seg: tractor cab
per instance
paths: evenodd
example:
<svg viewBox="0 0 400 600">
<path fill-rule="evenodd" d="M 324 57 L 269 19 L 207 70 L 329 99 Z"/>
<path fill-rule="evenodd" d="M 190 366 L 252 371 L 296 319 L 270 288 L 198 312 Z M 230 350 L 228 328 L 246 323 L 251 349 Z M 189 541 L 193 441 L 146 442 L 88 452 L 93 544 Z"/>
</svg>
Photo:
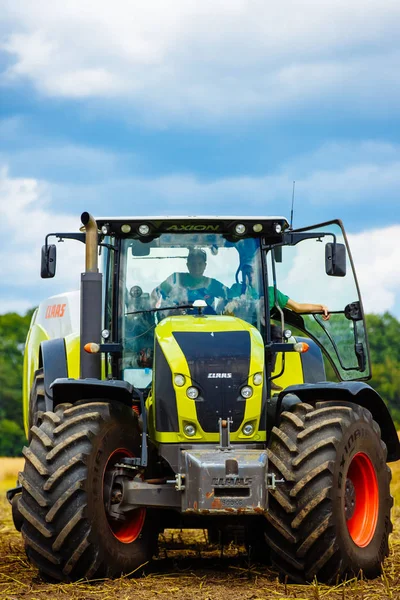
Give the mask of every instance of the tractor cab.
<svg viewBox="0 0 400 600">
<path fill-rule="evenodd" d="M 222 329 L 229 316 L 245 322 L 240 327 L 256 328 L 258 338 L 268 354 L 279 353 L 278 359 L 268 374 L 279 388 L 305 381 L 313 382 L 326 379 L 321 352 L 326 356 L 326 363 L 339 380 L 366 379 L 370 374 L 368 350 L 360 296 L 344 231 L 340 222 L 336 221 L 297 231 L 291 230 L 283 217 L 259 218 L 172 218 L 130 220 L 105 218 L 96 220 L 103 234 L 104 305 L 104 329 L 121 347 L 120 372 L 112 372 L 135 386 L 144 389 L 151 386 L 156 328 L 166 317 L 176 323 L 185 318 L 186 327 L 196 327 L 197 317 L 201 316 Z M 282 306 L 282 297 L 292 298 L 301 303 L 319 303 L 329 307 L 330 319 L 325 321 L 321 313 L 297 314 Z M 310 340 L 308 357 L 291 356 L 294 344 L 293 332 Z M 191 305 L 197 300 L 203 300 L 207 305 L 200 311 Z M 295 347 L 305 350 L 306 346 Z"/>
</svg>

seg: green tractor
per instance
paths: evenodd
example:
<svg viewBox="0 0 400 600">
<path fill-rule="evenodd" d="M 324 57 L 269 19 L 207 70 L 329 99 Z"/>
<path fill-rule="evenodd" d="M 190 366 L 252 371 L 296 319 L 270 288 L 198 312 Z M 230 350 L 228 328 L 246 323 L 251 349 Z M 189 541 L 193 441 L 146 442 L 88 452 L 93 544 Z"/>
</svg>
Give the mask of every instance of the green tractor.
<svg viewBox="0 0 400 600">
<path fill-rule="evenodd" d="M 315 578 L 328 583 L 361 570 L 367 578 L 378 575 L 387 553 L 391 522 L 390 470 L 386 463 L 400 459 L 400 449 L 395 427 L 382 398 L 365 382 L 370 376 L 370 360 L 362 304 L 347 240 L 340 220 L 293 231 L 284 217 L 95 218 L 83 212 L 80 232 L 48 234 L 42 250 L 42 278 L 55 276 L 57 250 L 48 237 L 77 240 L 86 244 L 86 268 L 81 277 L 81 291 L 58 295 L 44 301 L 34 314 L 26 345 L 24 375 L 24 407 L 28 444 L 23 450 L 25 466 L 16 489 L 8 491 L 16 527 L 21 530 L 29 560 L 49 579 L 65 581 L 117 576 L 138 571 L 156 554 L 158 534 L 165 528 L 200 528 L 215 532 L 241 531 L 256 561 L 269 561 L 289 581 L 306 582 Z M 315 299 L 329 307 L 329 321 L 321 310 L 300 314 L 281 306 L 282 290 L 303 303 Z"/>
</svg>

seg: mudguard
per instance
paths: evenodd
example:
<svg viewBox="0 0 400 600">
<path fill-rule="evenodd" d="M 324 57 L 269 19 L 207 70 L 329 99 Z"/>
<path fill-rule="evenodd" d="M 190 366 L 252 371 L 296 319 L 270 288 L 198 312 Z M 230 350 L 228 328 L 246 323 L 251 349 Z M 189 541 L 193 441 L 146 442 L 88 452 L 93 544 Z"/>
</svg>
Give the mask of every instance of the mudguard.
<svg viewBox="0 0 400 600">
<path fill-rule="evenodd" d="M 388 453 L 387 462 L 395 461 L 400 459 L 400 444 L 394 424 L 388 409 L 380 395 L 370 386 L 363 382 L 355 381 L 338 383 L 332 382 L 324 382 L 313 384 L 306 384 L 289 386 L 279 394 L 277 413 L 281 412 L 281 407 L 285 405 L 284 398 L 289 394 L 297 396 L 301 402 L 345 401 L 354 403 L 364 407 L 370 411 L 374 419 L 379 425 L 381 429 L 381 436 L 387 447 Z"/>
<path fill-rule="evenodd" d="M 39 367 L 43 367 L 45 393 L 46 411 L 52 411 L 54 406 L 53 393 L 51 385 L 55 379 L 69 376 L 68 375 L 67 368 L 67 358 L 64 338 L 58 338 L 42 342 L 40 346 Z"/>
<path fill-rule="evenodd" d="M 52 397 L 55 405 L 65 402 L 69 402 L 73 403 L 79 400 L 86 400 L 91 401 L 100 399 L 110 401 L 118 401 L 131 407 L 133 396 L 137 397 L 133 387 L 130 383 L 122 380 L 101 380 L 93 378 L 79 379 L 73 379 L 65 377 L 54 380 L 51 384 Z"/>
</svg>

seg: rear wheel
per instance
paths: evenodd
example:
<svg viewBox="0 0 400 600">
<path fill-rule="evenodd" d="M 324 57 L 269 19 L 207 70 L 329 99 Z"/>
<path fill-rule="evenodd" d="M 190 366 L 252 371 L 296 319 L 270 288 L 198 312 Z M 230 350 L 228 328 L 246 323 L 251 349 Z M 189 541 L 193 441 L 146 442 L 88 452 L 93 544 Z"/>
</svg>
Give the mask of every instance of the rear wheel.
<svg viewBox="0 0 400 600">
<path fill-rule="evenodd" d="M 393 502 L 390 492 L 390 471 L 386 463 L 386 447 L 381 439 L 379 427 L 367 410 L 357 405 L 346 403 L 323 402 L 314 407 L 304 404 L 297 405 L 292 413 L 283 413 L 280 426 L 272 430 L 270 447 L 268 451 L 271 469 L 277 477 L 286 479 L 270 495 L 268 538 L 272 551 L 273 562 L 280 571 L 296 581 L 311 581 L 315 576 L 321 581 L 332 582 L 348 573 L 357 575 L 361 569 L 367 577 L 374 577 L 380 573 L 382 564 L 388 553 L 388 538 L 392 529 L 390 512 Z"/>
<path fill-rule="evenodd" d="M 24 491 L 18 505 L 24 520 L 22 528 L 27 555 L 43 574 L 57 580 L 74 580 L 82 578 L 111 577 L 135 571 L 150 560 L 156 548 L 158 534 L 157 523 L 151 510 L 138 508 L 127 513 L 126 520 L 119 520 L 106 511 L 105 505 L 115 502 L 111 495 L 117 493 L 107 485 L 114 466 L 124 457 L 137 456 L 140 450 L 140 435 L 137 416 L 130 408 L 119 404 L 112 405 L 105 402 L 93 402 L 74 405 L 61 405 L 56 407 L 55 412 L 44 412 L 42 425 L 32 429 L 32 443 L 23 452 L 26 459 L 25 468 L 20 479 Z"/>
</svg>

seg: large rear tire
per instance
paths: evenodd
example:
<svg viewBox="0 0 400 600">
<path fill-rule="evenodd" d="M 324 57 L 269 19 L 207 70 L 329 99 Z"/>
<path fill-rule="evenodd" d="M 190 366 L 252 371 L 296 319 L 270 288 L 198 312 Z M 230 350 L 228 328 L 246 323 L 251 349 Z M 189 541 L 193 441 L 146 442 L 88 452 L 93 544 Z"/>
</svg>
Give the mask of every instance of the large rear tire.
<svg viewBox="0 0 400 600">
<path fill-rule="evenodd" d="M 270 493 L 268 539 L 272 552 L 273 563 L 281 573 L 298 582 L 311 581 L 314 577 L 323 582 L 331 583 L 347 574 L 356 575 L 362 570 L 365 576 L 372 578 L 381 573 L 381 566 L 388 553 L 388 538 L 392 528 L 390 513 L 393 502 L 390 492 L 391 473 L 386 463 L 387 449 L 381 438 L 379 427 L 367 410 L 357 405 L 343 402 L 320 402 L 315 407 L 305 404 L 298 404 L 292 412 L 283 413 L 279 428 L 273 428 L 268 452 L 271 470 L 277 477 L 286 480 Z"/>
<path fill-rule="evenodd" d="M 105 511 L 105 476 L 122 457 L 139 455 L 140 447 L 140 435 L 137 416 L 129 407 L 99 401 L 74 405 L 58 405 L 54 412 L 44 412 L 41 427 L 33 426 L 31 445 L 23 450 L 26 459 L 25 468 L 19 478 L 24 490 L 17 506 L 24 519 L 22 532 L 28 557 L 39 569 L 42 574 L 57 580 L 70 581 L 84 578 L 111 577 L 133 572 L 149 561 L 156 549 L 158 532 L 156 519 L 152 518 L 151 510 L 137 509 L 127 514 L 127 521 L 120 523 L 111 520 Z"/>
</svg>

